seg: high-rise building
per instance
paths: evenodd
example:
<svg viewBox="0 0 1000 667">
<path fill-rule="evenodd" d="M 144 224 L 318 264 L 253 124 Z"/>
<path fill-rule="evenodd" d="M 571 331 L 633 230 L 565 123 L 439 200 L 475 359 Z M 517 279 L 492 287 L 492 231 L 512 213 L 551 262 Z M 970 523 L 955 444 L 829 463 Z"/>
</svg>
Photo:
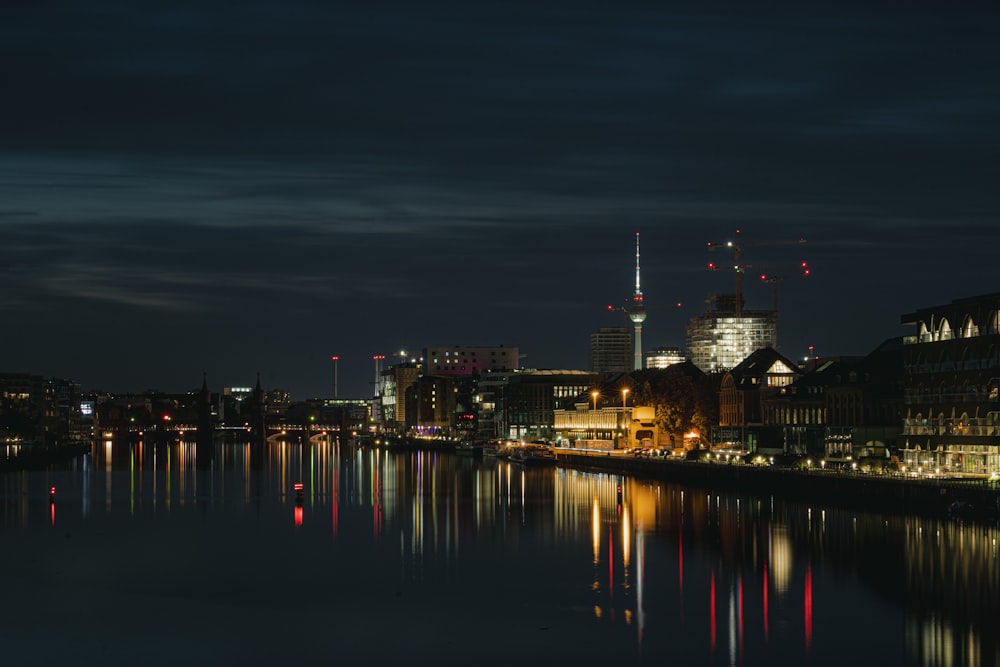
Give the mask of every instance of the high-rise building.
<svg viewBox="0 0 1000 667">
<path fill-rule="evenodd" d="M 687 358 L 683 350 L 677 347 L 659 347 L 646 353 L 646 362 L 645 367 L 648 369 L 661 369 L 676 364 L 685 362 Z"/>
<path fill-rule="evenodd" d="M 590 370 L 595 373 L 603 374 L 614 373 L 624 373 L 630 370 L 632 365 L 632 353 L 630 336 L 627 327 L 601 327 L 598 332 L 590 334 Z"/>
<path fill-rule="evenodd" d="M 734 368 L 756 350 L 767 347 L 774 347 L 777 315 L 775 310 L 747 310 L 742 308 L 741 297 L 737 295 L 714 295 L 708 299 L 709 309 L 701 316 L 692 318 L 686 328 L 686 343 L 691 361 L 705 373 L 723 372 Z"/>
</svg>

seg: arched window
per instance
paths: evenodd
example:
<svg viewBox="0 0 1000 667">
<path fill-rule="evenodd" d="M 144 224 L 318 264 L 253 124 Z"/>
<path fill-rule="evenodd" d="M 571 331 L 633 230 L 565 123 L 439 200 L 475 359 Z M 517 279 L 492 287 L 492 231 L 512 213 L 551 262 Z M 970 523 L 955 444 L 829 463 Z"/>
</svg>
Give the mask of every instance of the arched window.
<svg viewBox="0 0 1000 667">
<path fill-rule="evenodd" d="M 987 334 L 995 334 L 1000 333 L 1000 311 L 991 311 L 985 326 Z"/>
<path fill-rule="evenodd" d="M 974 322 L 971 316 L 967 315 L 961 331 L 961 337 L 968 338 L 974 337 L 979 335 L 979 327 Z"/>
<path fill-rule="evenodd" d="M 938 326 L 936 340 L 950 340 L 954 337 L 952 329 L 947 319 L 948 318 L 942 318 Z"/>
</svg>

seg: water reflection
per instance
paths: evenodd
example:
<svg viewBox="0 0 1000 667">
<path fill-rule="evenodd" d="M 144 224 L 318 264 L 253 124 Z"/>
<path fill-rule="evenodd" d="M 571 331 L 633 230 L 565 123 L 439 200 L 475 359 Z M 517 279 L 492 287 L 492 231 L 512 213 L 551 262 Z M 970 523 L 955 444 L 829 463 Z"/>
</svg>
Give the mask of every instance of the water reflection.
<svg viewBox="0 0 1000 667">
<path fill-rule="evenodd" d="M 532 468 L 435 452 L 398 452 L 350 446 L 326 439 L 310 443 L 271 442 L 255 454 L 248 443 L 217 445 L 199 458 L 198 443 L 98 443 L 90 456 L 45 473 L 12 473 L 0 477 L 1 527 L 7 532 L 32 528 L 43 501 L 49 529 L 103 516 L 149 517 L 214 511 L 232 520 L 246 512 L 265 517 L 275 508 L 299 538 L 322 532 L 333 545 L 368 546 L 392 557 L 392 576 L 400 582 L 428 583 L 431 591 L 455 577 L 464 589 L 501 576 L 501 583 L 553 606 L 577 633 L 608 632 L 617 653 L 684 664 L 830 664 L 864 656 L 866 661 L 924 665 L 988 665 L 1000 662 L 992 626 L 999 617 L 998 526 L 824 509 L 564 468 Z M 362 577 L 386 577 L 385 555 Z"/>
</svg>

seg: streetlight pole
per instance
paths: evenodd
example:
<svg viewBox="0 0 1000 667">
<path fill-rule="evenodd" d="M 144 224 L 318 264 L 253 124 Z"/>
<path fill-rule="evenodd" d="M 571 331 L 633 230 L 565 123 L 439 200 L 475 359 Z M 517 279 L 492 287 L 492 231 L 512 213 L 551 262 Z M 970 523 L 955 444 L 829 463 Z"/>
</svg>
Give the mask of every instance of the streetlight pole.
<svg viewBox="0 0 1000 667">
<path fill-rule="evenodd" d="M 335 356 L 330 357 L 334 364 L 334 399 L 338 399 L 338 368 L 339 356 L 335 355 Z"/>
</svg>

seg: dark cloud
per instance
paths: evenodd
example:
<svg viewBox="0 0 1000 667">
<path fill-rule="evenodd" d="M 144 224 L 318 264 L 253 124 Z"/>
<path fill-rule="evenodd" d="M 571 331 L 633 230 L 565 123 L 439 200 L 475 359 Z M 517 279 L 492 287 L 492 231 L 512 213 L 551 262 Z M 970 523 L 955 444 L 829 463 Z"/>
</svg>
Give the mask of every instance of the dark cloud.
<svg viewBox="0 0 1000 667">
<path fill-rule="evenodd" d="M 589 332 L 617 321 L 604 307 L 628 297 L 633 281 L 633 232 L 643 233 L 643 281 L 650 309 L 645 344 L 683 344 L 683 325 L 711 293 L 733 289 L 732 272 L 708 272 L 706 242 L 725 240 L 743 229 L 748 264 L 783 267 L 808 259 L 814 275 L 780 283 L 782 348 L 793 357 L 810 344 L 827 353 L 862 353 L 900 332 L 898 313 L 994 288 L 982 281 L 996 248 L 998 112 L 995 6 L 737 3 L 259 2 L 9 3 L 0 13 L 0 80 L 8 103 L 0 107 L 0 224 L 4 319 L 21 325 L 5 334 L 0 366 L 75 377 L 88 386 L 131 388 L 198 384 L 203 369 L 219 384 L 248 383 L 255 371 L 301 395 L 325 392 L 328 355 L 341 354 L 343 385 L 363 393 L 374 352 L 443 343 L 520 345 L 531 365 L 585 367 Z M 758 308 L 771 305 L 774 290 L 747 278 L 747 299 Z"/>
</svg>

